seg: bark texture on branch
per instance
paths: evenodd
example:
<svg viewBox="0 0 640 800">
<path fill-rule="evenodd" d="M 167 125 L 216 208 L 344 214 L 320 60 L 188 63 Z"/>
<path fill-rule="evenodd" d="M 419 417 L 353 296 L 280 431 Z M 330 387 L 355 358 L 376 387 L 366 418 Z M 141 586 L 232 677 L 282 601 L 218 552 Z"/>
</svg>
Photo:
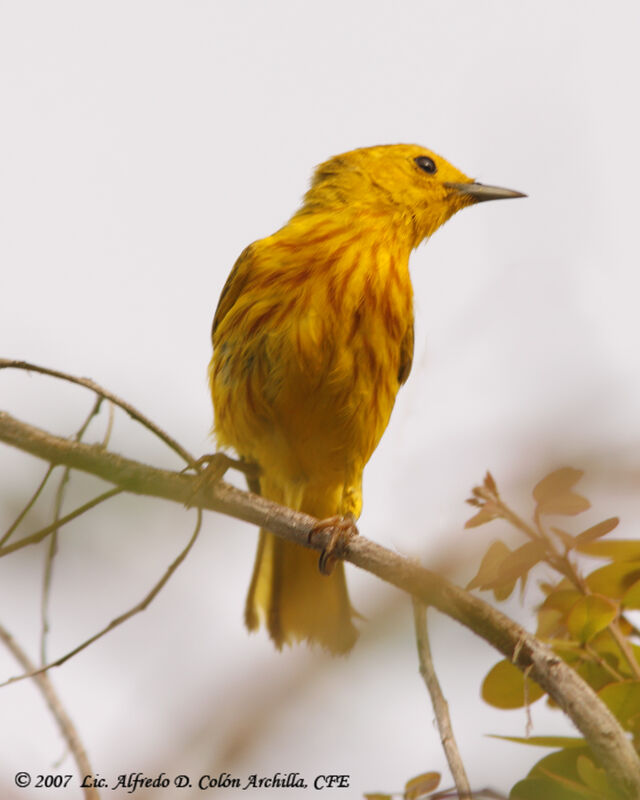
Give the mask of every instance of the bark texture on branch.
<svg viewBox="0 0 640 800">
<path fill-rule="evenodd" d="M 345 552 L 344 559 L 390 583 L 455 619 L 481 637 L 535 680 L 557 703 L 586 738 L 595 755 L 614 783 L 635 800 L 640 797 L 640 761 L 630 741 L 612 714 L 582 679 L 544 644 L 498 610 L 413 561 L 360 536 L 351 539 Z M 309 541 L 309 534 L 317 521 L 313 517 L 278 505 L 259 496 L 239 490 L 222 481 L 204 489 L 194 499 L 195 477 L 154 468 L 107 451 L 100 446 L 84 444 L 55 436 L 20 421 L 5 412 L 0 412 L 0 440 L 40 458 L 91 473 L 130 492 L 162 498 L 220 512 L 265 528 L 282 537 L 321 551 L 328 543 L 332 530 L 321 530 Z"/>
</svg>

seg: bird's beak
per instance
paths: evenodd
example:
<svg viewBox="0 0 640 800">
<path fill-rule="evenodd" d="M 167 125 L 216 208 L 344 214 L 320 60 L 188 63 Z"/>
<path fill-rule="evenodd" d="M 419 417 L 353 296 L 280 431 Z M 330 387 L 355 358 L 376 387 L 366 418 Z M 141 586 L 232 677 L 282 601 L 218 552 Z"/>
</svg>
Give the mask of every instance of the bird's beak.
<svg viewBox="0 0 640 800">
<path fill-rule="evenodd" d="M 482 202 L 492 200 L 527 197 L 527 195 L 517 191 L 495 186 L 485 185 L 478 182 L 471 182 L 469 183 L 445 183 L 444 185 L 448 188 L 454 189 L 473 198 L 474 202 Z"/>
</svg>

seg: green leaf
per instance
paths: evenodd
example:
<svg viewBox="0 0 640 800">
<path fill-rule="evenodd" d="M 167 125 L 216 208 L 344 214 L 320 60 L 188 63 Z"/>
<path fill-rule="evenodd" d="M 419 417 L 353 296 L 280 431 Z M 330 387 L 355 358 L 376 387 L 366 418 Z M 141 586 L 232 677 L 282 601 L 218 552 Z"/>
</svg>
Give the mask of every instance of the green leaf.
<svg viewBox="0 0 640 800">
<path fill-rule="evenodd" d="M 580 598 L 573 606 L 567 617 L 567 628 L 571 636 L 582 644 L 588 643 L 597 633 L 603 630 L 617 617 L 618 611 L 617 605 L 603 595 L 588 595 Z"/>
<path fill-rule="evenodd" d="M 441 779 L 440 773 L 436 772 L 427 772 L 413 778 L 406 783 L 404 791 L 404 796 L 405 800 L 418 800 L 434 790 L 439 786 Z"/>
<path fill-rule="evenodd" d="M 488 737 L 532 746 L 556 748 L 566 748 L 585 747 L 586 743 L 585 739 L 581 737 L 549 736 L 542 736 L 522 737 L 488 734 Z"/>
<path fill-rule="evenodd" d="M 547 610 L 552 609 L 560 611 L 564 614 L 568 614 L 578 600 L 584 596 L 578 590 L 574 589 L 558 589 L 549 593 L 543 602 L 540 608 Z"/>
<path fill-rule="evenodd" d="M 613 563 L 595 570 L 586 577 L 586 584 L 593 593 L 604 595 L 614 600 L 621 600 L 627 591 L 640 577 L 640 561 L 627 561 L 619 563 Z"/>
<path fill-rule="evenodd" d="M 548 754 L 535 764 L 524 781 L 519 782 L 512 790 L 510 796 L 511 800 L 583 800 L 587 798 L 594 800 L 607 800 L 615 798 L 616 794 L 608 794 L 602 795 L 583 783 L 577 765 L 579 757 L 584 756 L 593 759 L 589 747 L 576 745 Z"/>
<path fill-rule="evenodd" d="M 495 707 L 503 709 L 510 709 L 519 708 L 533 703 L 545 694 L 544 690 L 532 680 L 527 677 L 526 682 L 523 673 L 510 661 L 505 659 L 497 663 L 489 672 L 483 681 L 481 693 L 484 701 Z"/>
<path fill-rule="evenodd" d="M 591 752 L 587 745 L 582 748 L 577 746 L 569 748 L 564 748 L 556 751 L 545 756 L 536 763 L 530 771 L 527 777 L 543 777 L 550 772 L 560 774 L 572 780 L 579 780 L 576 764 L 578 755 L 582 753 L 590 756 Z"/>
<path fill-rule="evenodd" d="M 609 541 L 591 542 L 581 544 L 577 549 L 582 553 L 596 557 L 605 558 L 610 558 L 620 562 L 625 561 L 640 561 L 640 540 L 607 540 Z"/>
<path fill-rule="evenodd" d="M 578 755 L 576 767 L 579 775 L 582 781 L 586 786 L 595 791 L 598 797 L 605 797 L 610 788 L 606 776 L 604 769 L 597 767 L 592 760 L 585 755 Z"/>
<path fill-rule="evenodd" d="M 590 508 L 590 502 L 583 497 L 570 490 L 580 479 L 584 473 L 580 470 L 566 467 L 556 470 L 545 477 L 534 487 L 533 494 L 538 506 L 538 512 L 542 514 L 551 514 L 574 515 Z"/>
<path fill-rule="evenodd" d="M 608 684 L 598 692 L 598 696 L 608 707 L 624 728 L 628 730 L 637 730 L 640 719 L 640 681 L 631 680 Z"/>
<path fill-rule="evenodd" d="M 534 777 L 520 781 L 512 788 L 509 796 L 509 800 L 584 800 L 585 795 L 571 790 L 564 786 L 559 785 L 557 781 L 547 777 Z M 585 796 L 593 798 L 592 793 Z"/>
<path fill-rule="evenodd" d="M 538 622 L 536 630 L 536 636 L 546 639 L 552 639 L 560 636 L 566 631 L 566 625 L 565 614 L 555 609 L 547 609 L 541 608 L 538 612 Z"/>
<path fill-rule="evenodd" d="M 630 586 L 623 595 L 621 602 L 622 607 L 626 609 L 640 609 L 640 578 Z"/>
</svg>

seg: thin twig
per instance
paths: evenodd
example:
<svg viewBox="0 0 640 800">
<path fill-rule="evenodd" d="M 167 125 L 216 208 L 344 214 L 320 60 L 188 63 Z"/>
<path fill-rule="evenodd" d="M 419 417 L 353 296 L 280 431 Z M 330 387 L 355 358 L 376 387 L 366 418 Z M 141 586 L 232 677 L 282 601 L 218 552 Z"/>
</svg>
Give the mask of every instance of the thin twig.
<svg viewBox="0 0 640 800">
<path fill-rule="evenodd" d="M 471 789 L 452 729 L 448 704 L 442 692 L 433 663 L 428 635 L 426 605 L 414 596 L 413 603 L 416 638 L 421 673 L 430 695 L 442 744 L 456 787 L 460 800 L 469 800 L 471 796 Z"/>
<path fill-rule="evenodd" d="M 165 571 L 162 577 L 152 588 L 139 603 L 111 621 L 111 622 L 98 632 L 84 641 L 61 657 L 39 668 L 34 668 L 26 674 L 13 677 L 1 683 L 0 688 L 25 679 L 41 675 L 54 667 L 60 666 L 74 656 L 135 615 L 145 610 L 161 590 L 188 554 L 196 540 L 201 529 L 202 517 L 202 510 L 197 508 L 197 519 L 195 529 L 187 544 Z"/>
<path fill-rule="evenodd" d="M 596 757 L 616 786 L 629 798 L 640 798 L 640 760 L 632 744 L 611 712 L 583 680 L 539 639 L 487 603 L 454 585 L 435 572 L 422 568 L 411 560 L 360 535 L 351 538 L 344 549 L 344 559 L 445 613 L 488 642 L 523 671 L 531 666 L 530 676 L 550 695 L 586 738 Z M 62 439 L 14 418 L 5 412 L 0 412 L 0 440 L 43 459 L 72 466 L 116 484 L 123 490 L 195 505 L 220 512 L 262 527 L 287 540 L 320 551 L 327 547 L 332 535 L 332 529 L 318 530 L 316 518 L 279 505 L 263 497 L 239 490 L 222 481 L 210 486 L 203 486 L 198 495 L 194 494 L 198 478 L 151 467 L 106 451 L 102 448 Z"/>
<path fill-rule="evenodd" d="M 122 409 L 132 418 L 137 421 L 153 433 L 190 465 L 195 464 L 195 459 L 176 441 L 129 403 L 121 399 L 92 380 L 87 378 L 79 378 L 60 371 L 47 368 L 24 361 L 0 358 L 0 369 L 13 368 L 55 377 L 84 387 L 109 400 Z"/>
<path fill-rule="evenodd" d="M 621 631 L 617 619 L 608 624 L 610 634 L 616 643 L 632 671 L 636 680 L 640 680 L 640 669 L 631 645 L 628 640 Z"/>
<path fill-rule="evenodd" d="M 46 664 L 46 641 L 49 630 L 48 611 L 54 562 L 58 547 L 58 528 L 56 527 L 52 532 L 46 554 L 43 578 L 43 587 L 41 601 L 41 626 L 40 649 L 40 664 Z M 66 467 L 61 478 L 56 494 L 54 510 L 54 523 L 59 523 L 64 496 L 64 492 L 70 476 L 71 469 Z M 74 436 L 75 441 L 81 441 L 91 421 L 99 412 L 104 398 L 98 396 L 84 421 Z"/>
<path fill-rule="evenodd" d="M 47 470 L 43 478 L 30 499 L 0 540 L 0 547 L 5 544 L 17 528 L 38 499 L 56 466 L 55 464 L 51 464 Z"/>
<path fill-rule="evenodd" d="M 87 775 L 93 775 L 94 773 L 83 745 L 76 729 L 59 698 L 48 675 L 40 673 L 27 655 L 4 627 L 0 624 L 0 638 L 25 670 L 34 677 L 34 681 L 44 698 L 76 762 L 78 774 L 82 778 Z M 84 794 L 85 800 L 101 800 L 98 790 L 93 787 L 84 787 Z"/>
<path fill-rule="evenodd" d="M 42 541 L 53 532 L 57 530 L 65 524 L 85 513 L 99 504 L 124 491 L 124 488 L 117 487 L 109 490 L 94 498 L 58 520 L 34 533 L 0 549 L 0 558 L 25 547 L 31 545 L 36 544 Z"/>
</svg>

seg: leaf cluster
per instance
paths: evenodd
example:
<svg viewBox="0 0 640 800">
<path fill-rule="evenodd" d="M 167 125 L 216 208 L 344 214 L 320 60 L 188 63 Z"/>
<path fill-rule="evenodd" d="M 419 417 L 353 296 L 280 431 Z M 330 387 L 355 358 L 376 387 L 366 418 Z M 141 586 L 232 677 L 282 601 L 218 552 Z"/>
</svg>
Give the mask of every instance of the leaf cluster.
<svg viewBox="0 0 640 800">
<path fill-rule="evenodd" d="M 574 517 L 590 508 L 590 501 L 574 490 L 583 472 L 566 466 L 547 475 L 533 489 L 534 508 L 531 524 L 517 515 L 502 499 L 492 476 L 488 472 L 482 485 L 475 487 L 468 502 L 478 510 L 465 526 L 476 527 L 498 518 L 506 520 L 527 539 L 514 551 L 501 541 L 492 542 L 467 589 L 491 590 L 498 601 L 509 597 L 519 581 L 523 591 L 531 570 L 543 563 L 554 570 L 557 579 L 539 583 L 545 596 L 537 611 L 537 636 L 544 641 L 587 682 L 632 737 L 636 750 L 640 750 L 640 646 L 634 642 L 639 632 L 629 620 L 626 613 L 640 608 L 640 541 L 607 539 L 620 522 L 615 516 L 575 533 L 550 523 L 549 517 Z M 561 748 L 538 762 L 526 778 L 513 787 L 510 797 L 514 800 L 531 800 L 543 797 L 555 800 L 599 799 L 619 797 L 583 739 L 558 737 L 510 738 L 513 742 Z M 505 709 L 526 707 L 545 695 L 544 690 L 507 660 L 503 659 L 490 670 L 482 685 L 482 697 L 492 706 Z M 585 557 L 595 557 L 608 563 L 586 572 Z"/>
</svg>

